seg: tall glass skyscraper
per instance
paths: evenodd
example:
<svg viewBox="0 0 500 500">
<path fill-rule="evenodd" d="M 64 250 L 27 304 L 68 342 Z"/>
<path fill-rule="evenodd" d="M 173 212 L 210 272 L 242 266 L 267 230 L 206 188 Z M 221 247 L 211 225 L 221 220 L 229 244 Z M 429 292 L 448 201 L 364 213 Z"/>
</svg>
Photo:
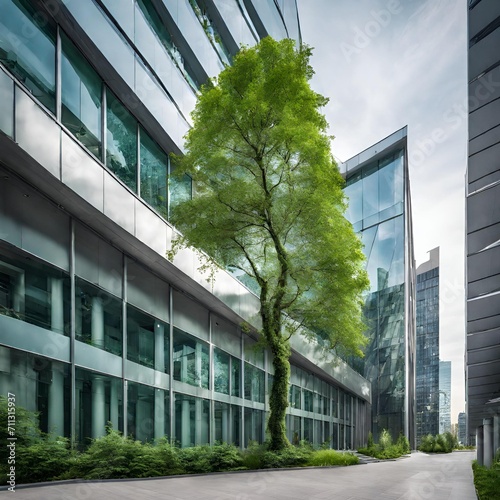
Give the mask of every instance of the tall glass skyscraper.
<svg viewBox="0 0 500 500">
<path fill-rule="evenodd" d="M 349 200 L 347 216 L 362 239 L 366 258 L 366 266 L 371 284 L 366 299 L 365 313 L 368 323 L 369 342 L 364 361 L 357 364 L 360 371 L 371 382 L 373 394 L 372 413 L 373 434 L 376 440 L 383 428 L 389 430 L 395 439 L 401 433 L 407 436 L 413 447 L 414 443 L 415 323 L 415 280 L 410 193 L 407 154 L 407 132 L 405 127 L 342 164 L 341 170 L 346 180 L 345 193 Z"/>
<path fill-rule="evenodd" d="M 439 411 L 440 407 L 439 376 L 439 247 L 430 251 L 429 260 L 420 265 L 417 269 L 417 280 L 416 333 L 416 440 L 418 446 L 422 437 L 428 434 L 435 435 L 439 433 Z"/>
<path fill-rule="evenodd" d="M 169 221 L 170 206 L 192 193 L 191 178 L 172 179 L 169 153 L 181 154 L 199 86 L 229 65 L 242 44 L 252 45 L 269 34 L 278 39 L 289 37 L 300 43 L 300 28 L 295 0 L 1 0 L 0 5 L 0 394 L 15 393 L 17 405 L 40 413 L 40 427 L 82 444 L 105 433 L 106 424 L 146 442 L 166 435 L 183 447 L 224 440 L 245 447 L 251 439 L 263 443 L 273 372 L 269 351 L 257 348 L 259 299 L 227 272 L 220 270 L 211 284 L 201 272 L 196 252 L 186 248 L 171 262 L 165 258 L 175 230 Z M 340 448 L 355 448 L 366 442 L 371 400 L 369 382 L 350 368 L 297 335 L 292 340 L 290 404 L 287 417 L 290 441 L 303 439 Z"/>
</svg>

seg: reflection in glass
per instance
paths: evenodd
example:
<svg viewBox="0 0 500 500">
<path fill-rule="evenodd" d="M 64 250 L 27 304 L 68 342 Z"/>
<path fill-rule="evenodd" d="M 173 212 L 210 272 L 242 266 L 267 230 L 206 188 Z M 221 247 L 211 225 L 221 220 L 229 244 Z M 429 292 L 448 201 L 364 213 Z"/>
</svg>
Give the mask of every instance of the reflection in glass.
<svg viewBox="0 0 500 500">
<path fill-rule="evenodd" d="M 313 412 L 314 410 L 314 393 L 310 391 L 305 389 L 303 390 L 304 400 L 304 410 L 307 411 Z"/>
<path fill-rule="evenodd" d="M 241 360 L 231 356 L 231 395 L 237 397 L 241 397 Z"/>
<path fill-rule="evenodd" d="M 90 444 L 90 439 L 104 436 L 106 432 L 106 425 L 110 425 L 114 430 L 123 431 L 123 416 L 122 381 L 117 378 L 93 372 L 77 367 L 75 386 L 77 441 L 84 446 Z"/>
<path fill-rule="evenodd" d="M 70 299 L 70 286 L 69 277 L 63 272 L 37 262 L 33 259 L 20 258 L 14 254 L 3 252 L 0 262 L 0 314 L 12 317 L 58 333 L 69 335 Z"/>
<path fill-rule="evenodd" d="M 68 38 L 62 32 L 61 76 L 62 122 L 75 136 L 81 142 L 98 158 L 101 159 L 101 107 L 102 85 L 101 79 Z"/>
<path fill-rule="evenodd" d="M 113 172 L 130 188 L 135 192 L 137 191 L 137 122 L 134 118 L 111 92 L 107 89 L 107 105 L 106 124 L 107 128 L 106 157 L 106 166 Z"/>
<path fill-rule="evenodd" d="M 167 164 L 168 160 L 167 156 L 156 144 L 141 127 L 140 134 L 140 195 L 145 201 L 159 212 L 166 219 L 168 214 L 167 195 Z"/>
<path fill-rule="evenodd" d="M 48 21 L 47 16 L 40 16 L 35 7 L 25 0 L 3 0 L 0 27 L 0 62 L 24 84 L 34 96 L 54 114 L 56 106 L 55 99 L 56 76 L 55 71 L 56 52 L 55 48 L 56 30 Z"/>
<path fill-rule="evenodd" d="M 313 419 L 309 418 L 305 418 L 303 419 L 304 425 L 303 423 L 304 429 L 304 434 L 303 439 L 309 443 L 313 443 Z"/>
<path fill-rule="evenodd" d="M 168 373 L 169 363 L 169 331 L 167 325 L 151 316 L 142 312 L 134 307 L 127 305 L 127 358 L 132 361 L 158 370 L 163 372 Z"/>
<path fill-rule="evenodd" d="M 42 432 L 51 433 L 56 436 L 64 436 L 69 437 L 70 431 L 70 366 L 65 364 L 6 347 L 0 345 L 0 394 L 6 397 L 9 392 L 15 394 L 16 404 L 30 411 L 39 412 L 38 423 Z M 7 425 L 7 417 L 5 413 L 5 425 Z M 9 420 L 9 425 L 16 426 Z"/>
<path fill-rule="evenodd" d="M 174 379 L 191 385 L 208 389 L 209 385 L 209 350 L 207 344 L 177 329 L 174 329 L 173 362 L 173 369 Z"/>
<path fill-rule="evenodd" d="M 260 444 L 263 442 L 264 426 L 264 412 L 256 409 L 244 408 L 244 441 L 245 447 L 248 447 L 250 441 L 254 441 Z"/>
<path fill-rule="evenodd" d="M 265 375 L 264 371 L 250 364 L 245 362 L 244 385 L 245 395 L 245 399 L 263 403 L 265 400 Z"/>
<path fill-rule="evenodd" d="M 185 174 L 181 178 L 171 175 L 169 178 L 169 216 L 174 208 L 181 202 L 188 200 L 192 198 L 192 181 L 191 177 Z"/>
<path fill-rule="evenodd" d="M 229 425 L 230 421 L 230 405 L 222 402 L 214 401 L 214 440 L 217 442 L 231 442 L 229 433 L 230 431 Z"/>
<path fill-rule="evenodd" d="M 77 277 L 75 291 L 75 299 L 76 339 L 87 343 L 98 348 L 120 356 L 122 355 L 122 304 L 120 300 Z"/>
<path fill-rule="evenodd" d="M 208 400 L 175 393 L 175 439 L 183 448 L 198 445 L 209 444 L 209 427 L 210 405 Z"/>
<path fill-rule="evenodd" d="M 225 394 L 229 394 L 229 364 L 230 356 L 219 349 L 214 347 L 214 390 L 221 393 Z"/>
</svg>

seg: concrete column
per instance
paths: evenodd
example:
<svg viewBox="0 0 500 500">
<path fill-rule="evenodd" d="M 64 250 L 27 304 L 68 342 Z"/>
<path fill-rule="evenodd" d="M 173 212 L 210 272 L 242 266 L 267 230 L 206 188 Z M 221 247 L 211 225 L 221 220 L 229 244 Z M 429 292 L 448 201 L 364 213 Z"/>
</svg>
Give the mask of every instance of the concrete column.
<svg viewBox="0 0 500 500">
<path fill-rule="evenodd" d="M 119 426 L 119 408 L 120 384 L 119 380 L 112 379 L 110 385 L 110 419 L 112 426 L 113 430 L 118 430 Z"/>
<path fill-rule="evenodd" d="M 92 300 L 91 327 L 91 340 L 93 345 L 100 348 L 104 348 L 104 313 L 103 302 L 101 297 L 93 297 Z"/>
<path fill-rule="evenodd" d="M 185 345 L 183 345 L 181 359 L 180 357 L 181 366 L 180 370 L 181 374 L 181 381 L 185 383 L 188 379 L 188 366 L 187 357 L 188 347 Z"/>
<path fill-rule="evenodd" d="M 181 423 L 181 447 L 187 447 L 191 446 L 191 435 L 190 428 L 191 430 L 190 421 L 191 417 L 190 410 L 190 401 L 185 399 L 182 400 Z"/>
<path fill-rule="evenodd" d="M 92 381 L 92 413 L 91 417 L 92 425 L 92 438 L 102 437 L 105 433 L 105 427 L 106 423 L 105 416 L 105 381 L 103 377 L 95 376 Z"/>
<path fill-rule="evenodd" d="M 49 387 L 48 400 L 48 431 L 54 435 L 52 436 L 64 436 L 64 373 L 62 367 L 52 363 L 52 379 Z"/>
<path fill-rule="evenodd" d="M 63 288 L 63 279 L 59 278 L 50 278 L 51 306 L 51 330 L 60 333 L 64 333 L 64 311 Z"/>
<path fill-rule="evenodd" d="M 157 439 L 164 437 L 165 433 L 165 402 L 164 391 L 160 389 L 155 389 L 154 414 L 154 438 Z"/>
<path fill-rule="evenodd" d="M 495 456 L 497 452 L 500 452 L 500 415 L 495 415 L 493 418 L 493 448 L 494 456 Z"/>
<path fill-rule="evenodd" d="M 156 321 L 154 330 L 155 334 L 155 343 L 154 341 L 155 356 L 154 365 L 156 370 L 163 372 L 165 371 L 165 355 L 164 351 L 165 347 L 164 336 L 164 325 Z"/>
<path fill-rule="evenodd" d="M 478 426 L 476 429 L 476 457 L 478 465 L 482 466 L 484 463 L 484 455 L 483 434 L 483 426 Z"/>
<path fill-rule="evenodd" d="M 483 462 L 486 467 L 491 467 L 493 459 L 494 452 L 493 447 L 493 437 L 492 418 L 484 418 L 483 421 Z"/>
</svg>

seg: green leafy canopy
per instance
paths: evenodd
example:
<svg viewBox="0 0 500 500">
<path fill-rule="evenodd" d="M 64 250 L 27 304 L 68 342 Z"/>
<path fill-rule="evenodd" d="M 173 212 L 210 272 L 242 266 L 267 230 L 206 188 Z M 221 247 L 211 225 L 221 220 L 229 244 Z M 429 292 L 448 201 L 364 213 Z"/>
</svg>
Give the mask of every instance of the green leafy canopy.
<svg viewBox="0 0 500 500">
<path fill-rule="evenodd" d="M 186 172 L 193 178 L 194 198 L 179 204 L 173 211 L 173 223 L 184 233 L 176 245 L 189 245 L 203 250 L 220 265 L 242 271 L 259 284 L 262 314 L 266 308 L 274 318 L 283 313 L 320 335 L 333 346 L 358 355 L 364 343 L 361 294 L 367 285 L 361 245 L 350 224 L 343 216 L 346 206 L 342 190 L 343 180 L 331 155 L 326 119 L 319 111 L 329 100 L 310 89 L 309 81 L 313 74 L 309 61 L 312 49 L 303 45 L 297 50 L 293 40 L 276 41 L 268 37 L 253 48 L 242 48 L 232 65 L 221 72 L 215 85 L 203 87 L 192 116 L 194 125 L 186 135 L 186 155 L 175 159 L 178 173 Z"/>
</svg>

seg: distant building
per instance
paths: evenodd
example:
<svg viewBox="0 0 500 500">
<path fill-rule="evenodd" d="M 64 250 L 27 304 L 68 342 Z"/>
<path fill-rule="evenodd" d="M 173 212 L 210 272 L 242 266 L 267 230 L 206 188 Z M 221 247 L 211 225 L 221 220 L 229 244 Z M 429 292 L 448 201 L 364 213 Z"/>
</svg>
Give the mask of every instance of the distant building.
<svg viewBox="0 0 500 500">
<path fill-rule="evenodd" d="M 465 412 L 462 412 L 458 414 L 458 428 L 457 437 L 460 444 L 465 445 L 467 444 L 467 417 Z"/>
<path fill-rule="evenodd" d="M 439 433 L 439 403 L 440 399 L 439 386 L 439 247 L 430 251 L 429 260 L 420 265 L 417 269 L 416 342 L 416 438 L 418 446 L 422 437 L 429 434 L 435 435 Z"/>
<path fill-rule="evenodd" d="M 439 364 L 439 434 L 451 431 L 451 361 L 440 361 Z"/>
<path fill-rule="evenodd" d="M 415 384 L 415 272 L 414 263 L 411 206 L 407 153 L 407 131 L 406 126 L 340 165 L 340 170 L 346 181 L 345 193 L 350 200 L 346 216 L 362 239 L 366 258 L 366 267 L 371 285 L 365 304 L 365 313 L 369 327 L 369 342 L 364 360 L 356 368 L 372 383 L 372 415 L 373 435 L 376 441 L 382 429 L 388 429 L 395 440 L 401 432 L 407 436 L 412 446 L 415 446 Z"/>
</svg>

